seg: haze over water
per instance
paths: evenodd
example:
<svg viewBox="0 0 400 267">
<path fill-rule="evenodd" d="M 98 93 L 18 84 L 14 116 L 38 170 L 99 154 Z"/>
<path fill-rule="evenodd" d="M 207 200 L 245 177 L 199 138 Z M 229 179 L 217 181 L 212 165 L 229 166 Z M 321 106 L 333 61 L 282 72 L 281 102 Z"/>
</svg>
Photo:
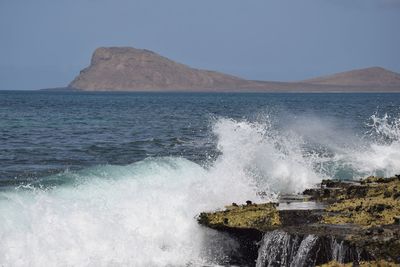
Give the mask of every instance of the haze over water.
<svg viewBox="0 0 400 267">
<path fill-rule="evenodd" d="M 201 211 L 217 209 L 232 202 L 242 203 L 247 200 L 262 201 L 274 199 L 282 192 L 299 192 L 325 178 L 356 179 L 373 174 L 389 176 L 400 173 L 400 94 L 213 94 L 95 93 L 9 92 L 3 91 L 0 95 L 0 237 L 0 262 L 6 266 L 81 265 L 95 266 L 122 265 L 159 265 L 214 264 L 223 262 L 227 255 L 236 248 L 233 240 L 230 247 L 222 247 L 215 239 L 227 237 L 199 227 L 194 218 Z M 266 197 L 260 200 L 260 192 Z"/>
</svg>

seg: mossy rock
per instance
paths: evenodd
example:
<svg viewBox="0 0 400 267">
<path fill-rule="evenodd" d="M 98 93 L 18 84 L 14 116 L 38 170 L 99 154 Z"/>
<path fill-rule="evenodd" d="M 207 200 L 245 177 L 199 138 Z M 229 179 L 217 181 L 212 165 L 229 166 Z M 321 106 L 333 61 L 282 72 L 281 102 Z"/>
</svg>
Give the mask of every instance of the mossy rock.
<svg viewBox="0 0 400 267">
<path fill-rule="evenodd" d="M 227 206 L 225 210 L 213 212 L 203 212 L 198 217 L 199 223 L 205 226 L 233 234 L 246 245 L 250 239 L 252 244 L 261 239 L 260 234 L 277 229 L 293 234 L 307 235 L 312 234 L 344 241 L 366 253 L 360 260 L 375 260 L 360 262 L 358 266 L 399 266 L 400 260 L 400 175 L 389 178 L 373 177 L 372 176 L 360 181 L 347 181 L 325 180 L 317 187 L 307 190 L 303 193 L 313 201 L 324 203 L 321 208 L 308 210 L 277 208 L 278 203 L 253 204 L 249 201 L 246 205 L 237 205 Z M 345 264 L 331 262 L 320 266 L 353 266 L 353 263 Z M 302 197 L 295 196 L 293 201 L 297 201 Z M 258 235 L 253 235 L 254 231 Z"/>
<path fill-rule="evenodd" d="M 388 178 L 374 176 L 370 176 L 364 179 L 361 179 L 360 182 L 362 184 L 381 183 L 387 183 L 398 180 L 399 182 L 400 180 L 400 175 L 395 175 L 395 176 Z"/>
<path fill-rule="evenodd" d="M 364 261 L 360 262 L 357 266 L 364 267 L 397 267 L 400 265 L 396 263 L 383 260 L 378 260 L 380 261 Z M 335 262 L 337 261 L 331 261 L 331 262 L 321 265 L 318 266 L 321 267 L 351 267 L 355 265 L 352 263 L 346 263 L 346 264 Z"/>
<path fill-rule="evenodd" d="M 247 229 L 255 229 L 261 231 L 277 228 L 280 224 L 280 217 L 275 203 L 264 203 L 262 204 L 255 204 L 236 206 L 228 206 L 224 211 L 208 212 L 210 213 L 204 212 L 199 215 L 198 220 L 200 224 L 216 229 L 238 228 Z"/>
<path fill-rule="evenodd" d="M 329 206 L 324 210 L 326 211 L 321 222 L 331 224 L 355 224 L 363 226 L 385 225 L 398 223 L 400 214 L 400 180 L 397 176 L 385 179 L 374 177 L 368 177 L 363 184 L 357 190 L 357 186 L 349 187 L 343 195 L 334 203 Z M 362 189 L 362 193 L 360 193 L 360 189 Z"/>
</svg>

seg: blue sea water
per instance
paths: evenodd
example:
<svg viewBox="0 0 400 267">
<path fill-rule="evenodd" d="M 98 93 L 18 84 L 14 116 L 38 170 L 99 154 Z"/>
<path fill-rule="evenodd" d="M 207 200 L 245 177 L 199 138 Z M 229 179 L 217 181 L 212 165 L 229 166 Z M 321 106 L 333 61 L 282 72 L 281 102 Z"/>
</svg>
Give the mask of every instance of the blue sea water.
<svg viewBox="0 0 400 267">
<path fill-rule="evenodd" d="M 376 113 L 397 116 L 400 110 L 400 94 L 197 94 L 117 93 L 83 93 L 27 92 L 9 91 L 0 93 L 0 180 L 4 184 L 35 179 L 67 169 L 80 169 L 91 166 L 105 164 L 127 164 L 139 161 L 149 157 L 172 156 L 180 156 L 196 162 L 201 162 L 217 155 L 216 140 L 212 132 L 212 125 L 220 118 L 228 118 L 240 121 L 263 122 L 263 117 L 269 116 L 279 128 L 287 123 L 295 124 L 297 118 L 307 128 L 307 116 L 311 125 L 317 119 L 334 123 L 332 130 L 339 134 L 349 132 L 361 136 L 365 134 L 371 115 Z"/>
<path fill-rule="evenodd" d="M 212 247 L 208 240 L 215 240 L 216 233 L 199 227 L 193 217 L 201 211 L 219 208 L 232 202 L 242 202 L 248 199 L 263 201 L 276 198 L 282 192 L 299 192 L 325 178 L 356 179 L 370 175 L 390 176 L 400 172 L 400 94 L 285 94 L 175 93 L 104 93 L 0 91 L 0 265 L 9 266 L 110 266 L 163 266 L 167 265 L 178 266 L 222 263 L 228 251 L 235 250 L 234 241 L 230 248 Z"/>
</svg>

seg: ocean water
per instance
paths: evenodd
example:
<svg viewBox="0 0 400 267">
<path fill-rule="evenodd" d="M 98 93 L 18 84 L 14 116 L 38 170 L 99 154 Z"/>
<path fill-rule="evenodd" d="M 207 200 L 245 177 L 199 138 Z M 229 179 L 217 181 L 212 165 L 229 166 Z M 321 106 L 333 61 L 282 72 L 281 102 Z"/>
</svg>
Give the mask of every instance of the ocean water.
<svg viewBox="0 0 400 267">
<path fill-rule="evenodd" d="M 234 241 L 223 235 L 199 226 L 194 218 L 202 211 L 214 210 L 232 202 L 242 203 L 247 200 L 264 201 L 276 199 L 280 193 L 293 193 L 300 192 L 325 178 L 356 179 L 370 175 L 388 176 L 400 173 L 400 94 L 205 94 L 15 92 L 0 91 L 0 266 L 190 266 L 223 264 L 238 246 Z"/>
</svg>

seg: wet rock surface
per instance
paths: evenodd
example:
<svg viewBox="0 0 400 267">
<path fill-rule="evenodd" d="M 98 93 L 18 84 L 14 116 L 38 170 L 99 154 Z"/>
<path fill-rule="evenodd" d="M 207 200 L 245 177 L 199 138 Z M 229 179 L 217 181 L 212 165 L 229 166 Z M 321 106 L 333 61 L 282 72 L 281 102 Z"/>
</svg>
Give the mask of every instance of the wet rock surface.
<svg viewBox="0 0 400 267">
<path fill-rule="evenodd" d="M 366 266 L 400 266 L 400 175 L 388 178 L 370 177 L 360 181 L 323 180 L 316 188 L 306 189 L 302 195 L 286 196 L 277 203 L 273 203 L 234 205 L 226 207 L 223 211 L 201 213 L 198 218 L 199 223 L 205 226 L 228 233 L 237 239 L 248 257 L 247 262 L 243 261 L 239 264 L 251 266 L 341 266 L 336 264 L 346 264 Z M 257 255 L 253 252 L 258 250 Z"/>
<path fill-rule="evenodd" d="M 357 266 L 364 267 L 398 267 L 399 265 L 395 263 L 386 261 L 384 260 L 381 260 L 377 261 L 362 261 L 357 264 Z M 340 263 L 336 261 L 331 261 L 331 262 L 324 264 L 318 266 L 321 267 L 352 267 L 355 265 L 352 263 L 345 263 L 347 264 Z"/>
<path fill-rule="evenodd" d="M 247 204 L 238 206 L 236 205 L 227 206 L 225 210 L 209 213 L 201 213 L 198 218 L 199 223 L 210 227 L 211 228 L 219 230 L 236 229 L 252 229 L 260 231 L 265 231 L 274 229 L 281 224 L 279 214 L 276 208 L 276 203 L 269 203 L 257 204 L 247 203 Z"/>
</svg>

